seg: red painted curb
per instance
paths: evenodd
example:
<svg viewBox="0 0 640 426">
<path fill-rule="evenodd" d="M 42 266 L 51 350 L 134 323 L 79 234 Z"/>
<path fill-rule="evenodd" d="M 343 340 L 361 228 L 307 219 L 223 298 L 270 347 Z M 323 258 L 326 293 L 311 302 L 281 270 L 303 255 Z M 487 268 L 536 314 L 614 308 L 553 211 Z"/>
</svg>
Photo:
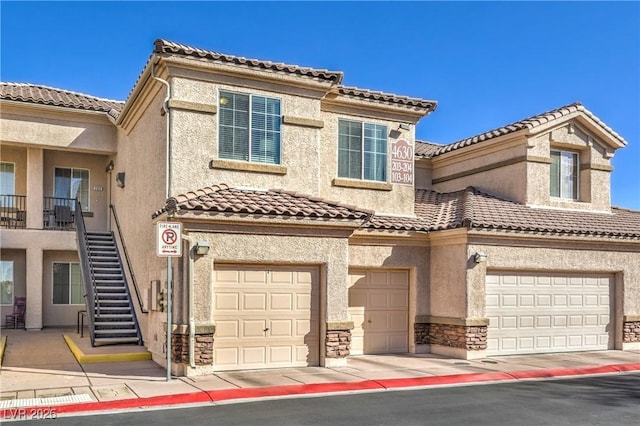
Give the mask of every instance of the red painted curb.
<svg viewBox="0 0 640 426">
<path fill-rule="evenodd" d="M 640 363 L 630 363 L 599 366 L 593 366 L 505 372 L 471 373 L 440 376 L 433 376 L 410 378 L 367 380 L 356 382 L 340 382 L 262 387 L 237 389 L 230 389 L 157 396 L 153 397 L 61 405 L 45 408 L 55 408 L 56 414 L 114 410 L 132 408 L 141 408 L 245 399 L 281 396 L 381 389 L 390 389 L 469 383 L 496 382 L 508 380 L 518 380 L 561 377 L 635 371 L 640 371 Z M 44 407 L 19 407 L 0 411 L 0 418 L 9 418 L 19 410 L 26 412 L 36 412 Z"/>
<path fill-rule="evenodd" d="M 302 394 L 309 394 L 333 392 L 339 392 L 378 389 L 383 389 L 383 387 L 375 381 L 368 380 L 356 382 L 339 382 L 297 385 L 274 386 L 254 388 L 235 389 L 208 391 L 207 393 L 213 401 L 220 401 L 238 399 L 293 395 Z"/>
<path fill-rule="evenodd" d="M 419 386 L 430 386 L 463 383 L 494 381 L 514 380 L 510 374 L 502 372 L 491 372 L 489 373 L 472 373 L 438 376 L 433 376 L 410 378 L 377 380 L 377 382 L 386 388 L 416 387 Z"/>
</svg>

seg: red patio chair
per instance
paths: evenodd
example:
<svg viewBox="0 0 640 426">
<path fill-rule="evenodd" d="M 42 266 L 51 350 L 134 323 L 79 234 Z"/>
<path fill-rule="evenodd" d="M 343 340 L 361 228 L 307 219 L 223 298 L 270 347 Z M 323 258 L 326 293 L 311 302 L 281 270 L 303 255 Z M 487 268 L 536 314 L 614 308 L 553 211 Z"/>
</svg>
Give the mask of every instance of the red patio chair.
<svg viewBox="0 0 640 426">
<path fill-rule="evenodd" d="M 5 316 L 5 327 L 7 328 L 11 327 L 15 329 L 20 325 L 25 326 L 26 299 L 26 297 L 15 297 L 15 301 L 13 307 L 13 313 Z"/>
</svg>

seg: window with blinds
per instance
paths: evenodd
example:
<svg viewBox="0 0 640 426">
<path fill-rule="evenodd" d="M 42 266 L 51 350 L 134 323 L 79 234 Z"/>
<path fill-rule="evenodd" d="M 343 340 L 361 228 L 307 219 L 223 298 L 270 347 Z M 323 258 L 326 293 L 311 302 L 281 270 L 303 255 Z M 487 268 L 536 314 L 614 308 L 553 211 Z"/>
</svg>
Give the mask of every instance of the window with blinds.
<svg viewBox="0 0 640 426">
<path fill-rule="evenodd" d="M 219 158 L 235 160 L 275 164 L 281 164 L 280 151 L 281 117 L 280 100 L 261 96 L 223 91 L 219 92 Z"/>
<path fill-rule="evenodd" d="M 385 182 L 387 178 L 387 127 L 382 125 L 340 119 L 338 125 L 338 177 Z"/>
</svg>

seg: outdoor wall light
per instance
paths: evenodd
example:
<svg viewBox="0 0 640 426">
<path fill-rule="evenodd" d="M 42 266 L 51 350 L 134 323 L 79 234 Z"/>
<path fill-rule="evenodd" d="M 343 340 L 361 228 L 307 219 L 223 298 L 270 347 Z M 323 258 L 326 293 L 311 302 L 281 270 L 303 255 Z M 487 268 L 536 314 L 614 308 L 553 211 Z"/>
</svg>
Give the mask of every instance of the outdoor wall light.
<svg viewBox="0 0 640 426">
<path fill-rule="evenodd" d="M 483 252 L 476 252 L 474 256 L 474 259 L 475 263 L 482 263 L 487 261 L 487 255 Z"/>
<path fill-rule="evenodd" d="M 195 251 L 197 255 L 207 255 L 209 251 L 210 247 L 208 242 L 204 241 L 198 241 L 195 247 Z"/>
<path fill-rule="evenodd" d="M 125 173 L 123 172 L 120 172 L 116 173 L 116 182 L 119 188 L 124 188 L 125 184 Z"/>
</svg>

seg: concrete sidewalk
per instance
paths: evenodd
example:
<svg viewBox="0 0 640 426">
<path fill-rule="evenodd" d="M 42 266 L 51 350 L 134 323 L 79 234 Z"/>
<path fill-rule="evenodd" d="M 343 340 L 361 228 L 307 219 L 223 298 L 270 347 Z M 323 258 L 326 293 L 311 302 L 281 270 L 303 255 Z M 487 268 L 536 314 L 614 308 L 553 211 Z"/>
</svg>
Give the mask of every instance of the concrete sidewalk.
<svg viewBox="0 0 640 426">
<path fill-rule="evenodd" d="M 133 345 L 91 348 L 88 337 L 81 339 L 74 329 L 46 329 L 40 332 L 27 332 L 23 330 L 1 330 L 7 342 L 0 374 L 0 415 L 7 420 L 19 407 L 55 407 L 56 414 L 191 403 L 207 403 L 250 398 L 396 388 L 581 375 L 640 371 L 640 351 L 606 351 L 537 355 L 495 357 L 470 361 L 448 358 L 435 355 L 379 355 L 355 356 L 348 359 L 347 366 L 338 368 L 311 367 L 225 372 L 194 378 L 176 378 L 167 383 L 165 370 L 149 359 L 143 348 Z M 104 362 L 121 359 L 139 359 L 134 361 Z"/>
</svg>

